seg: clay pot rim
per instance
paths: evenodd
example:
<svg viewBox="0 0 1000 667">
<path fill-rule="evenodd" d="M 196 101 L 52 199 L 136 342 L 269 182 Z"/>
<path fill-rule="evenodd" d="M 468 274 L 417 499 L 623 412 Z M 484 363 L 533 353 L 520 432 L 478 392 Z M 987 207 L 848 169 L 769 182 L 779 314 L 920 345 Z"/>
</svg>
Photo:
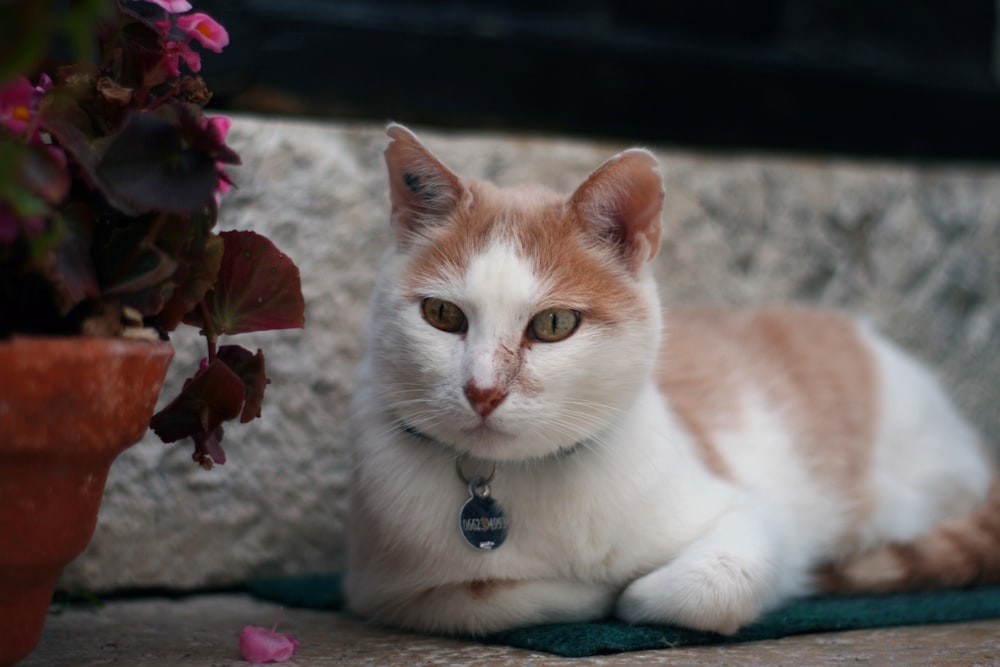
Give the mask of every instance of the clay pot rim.
<svg viewBox="0 0 1000 667">
<path fill-rule="evenodd" d="M 133 338 L 78 335 L 70 336 L 59 336 L 15 334 L 9 338 L 0 340 L 0 353 L 16 348 L 26 351 L 36 348 L 45 348 L 47 353 L 70 354 L 79 354 L 83 351 L 111 354 L 132 355 L 138 354 L 146 356 L 151 354 L 155 356 L 172 355 L 174 350 L 170 341 L 155 341 Z"/>
<path fill-rule="evenodd" d="M 116 358 L 125 360 L 138 359 L 154 360 L 161 359 L 168 365 L 171 361 L 175 351 L 171 342 L 115 337 L 87 336 L 40 336 L 18 335 L 0 341 L 0 360 L 7 367 L 18 372 L 26 372 L 33 368 L 38 368 L 70 360 Z"/>
<path fill-rule="evenodd" d="M 105 451 L 114 455 L 140 439 L 147 429 L 175 350 L 169 343 L 106 337 L 67 337 L 23 336 L 0 342 L 0 441 L 5 451 L 36 455 L 49 451 L 52 439 L 59 435 L 62 441 L 61 452 Z M 69 439 L 62 436 L 62 422 L 69 419 L 76 420 L 79 426 L 69 434 Z M 108 439 L 109 429 L 116 429 L 123 421 L 131 426 L 116 439 Z M 146 416 L 141 423 L 127 421 L 135 409 Z"/>
</svg>

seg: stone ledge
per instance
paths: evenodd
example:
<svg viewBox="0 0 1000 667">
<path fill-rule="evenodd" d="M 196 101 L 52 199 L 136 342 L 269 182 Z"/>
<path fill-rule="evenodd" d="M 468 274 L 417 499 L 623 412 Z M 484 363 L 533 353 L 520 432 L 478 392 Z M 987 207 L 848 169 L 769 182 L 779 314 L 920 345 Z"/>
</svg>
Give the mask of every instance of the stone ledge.
<svg viewBox="0 0 1000 667">
<path fill-rule="evenodd" d="M 301 648 L 292 664 L 320 667 L 327 665 L 532 665 L 536 667 L 573 664 L 612 666 L 664 664 L 699 666 L 732 665 L 758 666 L 844 664 L 880 666 L 889 664 L 953 666 L 1000 666 L 1000 619 L 970 623 L 881 629 L 809 635 L 745 644 L 645 651 L 573 660 L 514 648 L 423 636 L 373 628 L 341 614 L 286 608 L 280 629 L 300 640 Z M 169 664 L 190 667 L 223 667 L 249 664 L 240 660 L 237 637 L 244 624 L 271 626 L 278 607 L 242 594 L 197 596 L 179 600 L 145 599 L 111 602 L 98 609 L 71 608 L 49 617 L 39 647 L 19 667 L 44 667 L 70 665 L 77 667 L 161 667 Z"/>
<path fill-rule="evenodd" d="M 65 571 L 62 588 L 100 591 L 155 587 L 186 589 L 230 586 L 256 577 L 343 569 L 345 496 L 349 473 L 345 427 L 352 377 L 362 342 L 374 269 L 389 242 L 387 190 L 382 152 L 387 140 L 381 127 L 235 117 L 229 141 L 242 156 L 244 165 L 231 170 L 238 187 L 223 203 L 219 228 L 256 229 L 273 239 L 302 269 L 307 321 L 305 330 L 238 336 L 231 342 L 264 349 L 271 378 L 261 420 L 227 429 L 224 443 L 230 462 L 207 473 L 191 463 L 189 445 L 166 446 L 150 435 L 123 455 L 112 467 L 96 533 L 87 552 Z M 659 147 L 667 190 L 664 243 L 655 266 L 668 305 L 695 302 L 744 307 L 781 299 L 842 308 L 867 317 L 934 367 L 954 390 L 960 405 L 989 436 L 1000 433 L 1000 191 L 1000 167 L 914 164 L 768 155 L 697 154 Z M 416 129 L 430 148 L 459 173 L 504 183 L 541 182 L 559 191 L 570 192 L 604 159 L 628 146 L 537 136 L 447 134 Z M 170 396 L 193 371 L 205 349 L 193 335 L 175 336 L 177 351 L 164 396 Z"/>
</svg>

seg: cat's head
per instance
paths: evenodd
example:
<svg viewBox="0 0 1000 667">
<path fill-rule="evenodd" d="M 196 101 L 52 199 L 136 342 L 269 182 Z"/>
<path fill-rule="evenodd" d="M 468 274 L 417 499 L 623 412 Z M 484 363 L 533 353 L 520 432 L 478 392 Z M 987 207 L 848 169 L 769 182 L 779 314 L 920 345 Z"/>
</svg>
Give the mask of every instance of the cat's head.
<svg viewBox="0 0 1000 667">
<path fill-rule="evenodd" d="M 386 150 L 395 244 L 376 287 L 370 333 L 370 362 L 379 387 L 380 404 L 401 427 L 459 451 L 487 460 L 528 460 L 583 446 L 598 446 L 603 436 L 620 421 L 651 372 L 659 342 L 661 319 L 655 285 L 647 265 L 658 252 L 663 198 L 662 180 L 655 157 L 643 150 L 628 150 L 603 163 L 567 198 L 538 187 L 501 188 L 455 175 L 404 127 L 392 124 L 387 131 L 392 140 Z"/>
</svg>

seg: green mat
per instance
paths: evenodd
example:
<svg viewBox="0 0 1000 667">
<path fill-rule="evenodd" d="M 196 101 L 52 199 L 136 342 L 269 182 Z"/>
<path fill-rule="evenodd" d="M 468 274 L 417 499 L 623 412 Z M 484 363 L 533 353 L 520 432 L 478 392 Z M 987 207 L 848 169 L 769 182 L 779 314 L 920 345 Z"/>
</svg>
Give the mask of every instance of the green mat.
<svg viewBox="0 0 1000 667">
<path fill-rule="evenodd" d="M 479 640 L 487 643 L 502 644 L 569 657 L 577 657 L 671 647 L 729 643 L 772 639 L 799 634 L 910 625 L 934 624 L 1000 618 L 1000 585 L 967 589 L 884 595 L 837 597 L 816 597 L 797 601 L 763 617 L 734 636 L 728 637 L 670 626 L 635 626 L 613 620 L 584 623 L 539 625 L 502 632 Z M 315 575 L 255 580 L 248 585 L 248 590 L 258 597 L 286 605 L 315 609 L 336 610 L 343 608 L 344 600 L 339 575 Z"/>
</svg>

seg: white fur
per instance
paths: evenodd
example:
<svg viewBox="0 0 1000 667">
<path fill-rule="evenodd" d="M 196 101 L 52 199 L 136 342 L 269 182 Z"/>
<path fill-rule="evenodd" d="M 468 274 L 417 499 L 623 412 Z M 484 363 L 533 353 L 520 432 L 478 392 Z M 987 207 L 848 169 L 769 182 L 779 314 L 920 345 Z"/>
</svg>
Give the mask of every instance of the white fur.
<svg viewBox="0 0 1000 667">
<path fill-rule="evenodd" d="M 862 335 L 875 352 L 882 384 L 880 393 L 881 419 L 874 448 L 873 477 L 877 498 L 872 519 L 867 525 L 866 541 L 870 544 L 887 541 L 909 542 L 931 524 L 967 513 L 981 501 L 989 487 L 992 471 L 981 448 L 979 436 L 959 414 L 934 377 L 898 348 L 868 328 L 862 328 Z"/>
</svg>

